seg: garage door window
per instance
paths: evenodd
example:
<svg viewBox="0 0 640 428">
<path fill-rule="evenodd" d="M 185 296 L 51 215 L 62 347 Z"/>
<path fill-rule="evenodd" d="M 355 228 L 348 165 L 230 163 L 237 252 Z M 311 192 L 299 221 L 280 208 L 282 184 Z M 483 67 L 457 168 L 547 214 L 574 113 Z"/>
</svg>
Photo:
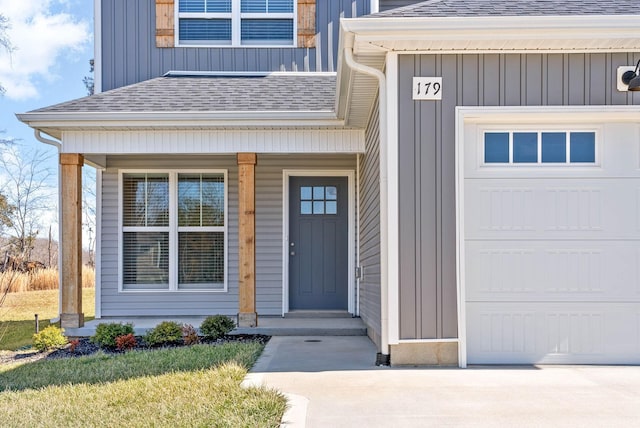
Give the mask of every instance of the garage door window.
<svg viewBox="0 0 640 428">
<path fill-rule="evenodd" d="M 484 132 L 484 164 L 566 164 L 596 164 L 596 133 L 592 131 L 510 131 L 508 132 Z"/>
</svg>

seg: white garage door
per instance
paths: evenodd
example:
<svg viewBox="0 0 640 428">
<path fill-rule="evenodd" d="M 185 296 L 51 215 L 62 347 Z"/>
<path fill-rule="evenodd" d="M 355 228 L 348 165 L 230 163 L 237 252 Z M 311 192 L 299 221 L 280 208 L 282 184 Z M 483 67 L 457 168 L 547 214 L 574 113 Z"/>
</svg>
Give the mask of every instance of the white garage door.
<svg viewBox="0 0 640 428">
<path fill-rule="evenodd" d="M 634 124 L 603 124 L 595 126 L 466 126 L 464 154 L 464 255 L 467 363 L 531 363 L 640 364 L 640 167 L 638 126 Z"/>
</svg>

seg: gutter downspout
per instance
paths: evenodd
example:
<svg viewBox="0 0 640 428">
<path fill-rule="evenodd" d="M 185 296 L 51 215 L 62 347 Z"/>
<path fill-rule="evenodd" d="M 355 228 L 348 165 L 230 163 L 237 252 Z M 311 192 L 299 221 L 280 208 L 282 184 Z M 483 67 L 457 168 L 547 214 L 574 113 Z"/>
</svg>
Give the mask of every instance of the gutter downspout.
<svg viewBox="0 0 640 428">
<path fill-rule="evenodd" d="M 62 297 L 61 293 L 62 287 L 62 271 L 61 267 L 62 261 L 62 255 L 60 250 L 61 230 L 61 218 L 62 196 L 60 191 L 61 187 L 61 172 L 58 160 L 58 226 L 58 269 L 59 295 L 59 313 L 62 303 Z M 34 129 L 34 135 L 37 140 L 42 143 L 56 147 L 59 156 L 62 148 L 62 144 L 61 142 L 43 137 L 39 129 Z M 52 323 L 56 323 L 60 321 L 60 316 L 49 321 Z"/>
<path fill-rule="evenodd" d="M 348 67 L 355 71 L 375 77 L 378 81 L 379 87 L 379 152 L 380 174 L 380 252 L 381 264 L 380 268 L 381 278 L 380 290 L 381 294 L 381 353 L 376 364 L 389 364 L 390 351 L 389 346 L 389 289 L 388 248 L 389 235 L 388 214 L 389 205 L 388 200 L 387 133 L 387 93 L 386 76 L 382 71 L 366 65 L 358 63 L 353 59 L 353 49 L 349 47 L 344 47 L 344 58 Z"/>
</svg>

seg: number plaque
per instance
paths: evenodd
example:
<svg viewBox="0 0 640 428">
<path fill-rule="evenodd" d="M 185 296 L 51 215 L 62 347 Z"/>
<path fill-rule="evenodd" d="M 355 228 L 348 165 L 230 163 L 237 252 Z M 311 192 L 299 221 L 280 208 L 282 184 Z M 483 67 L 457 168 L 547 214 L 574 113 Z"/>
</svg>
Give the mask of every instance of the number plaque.
<svg viewBox="0 0 640 428">
<path fill-rule="evenodd" d="M 442 77 L 413 77 L 413 100 L 442 100 Z"/>
</svg>

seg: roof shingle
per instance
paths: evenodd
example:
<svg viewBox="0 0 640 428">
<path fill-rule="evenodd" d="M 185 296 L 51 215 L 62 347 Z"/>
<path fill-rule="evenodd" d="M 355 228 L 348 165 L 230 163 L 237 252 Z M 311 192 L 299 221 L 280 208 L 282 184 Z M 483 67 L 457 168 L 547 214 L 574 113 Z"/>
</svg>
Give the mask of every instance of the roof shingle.
<svg viewBox="0 0 640 428">
<path fill-rule="evenodd" d="M 336 78 L 335 74 L 314 74 L 310 73 L 284 74 L 275 73 L 261 76 L 180 76 L 160 77 L 86 97 L 35 110 L 31 112 L 95 112 L 99 113 L 114 112 L 205 112 L 228 111 L 331 111 L 334 107 Z"/>
</svg>

